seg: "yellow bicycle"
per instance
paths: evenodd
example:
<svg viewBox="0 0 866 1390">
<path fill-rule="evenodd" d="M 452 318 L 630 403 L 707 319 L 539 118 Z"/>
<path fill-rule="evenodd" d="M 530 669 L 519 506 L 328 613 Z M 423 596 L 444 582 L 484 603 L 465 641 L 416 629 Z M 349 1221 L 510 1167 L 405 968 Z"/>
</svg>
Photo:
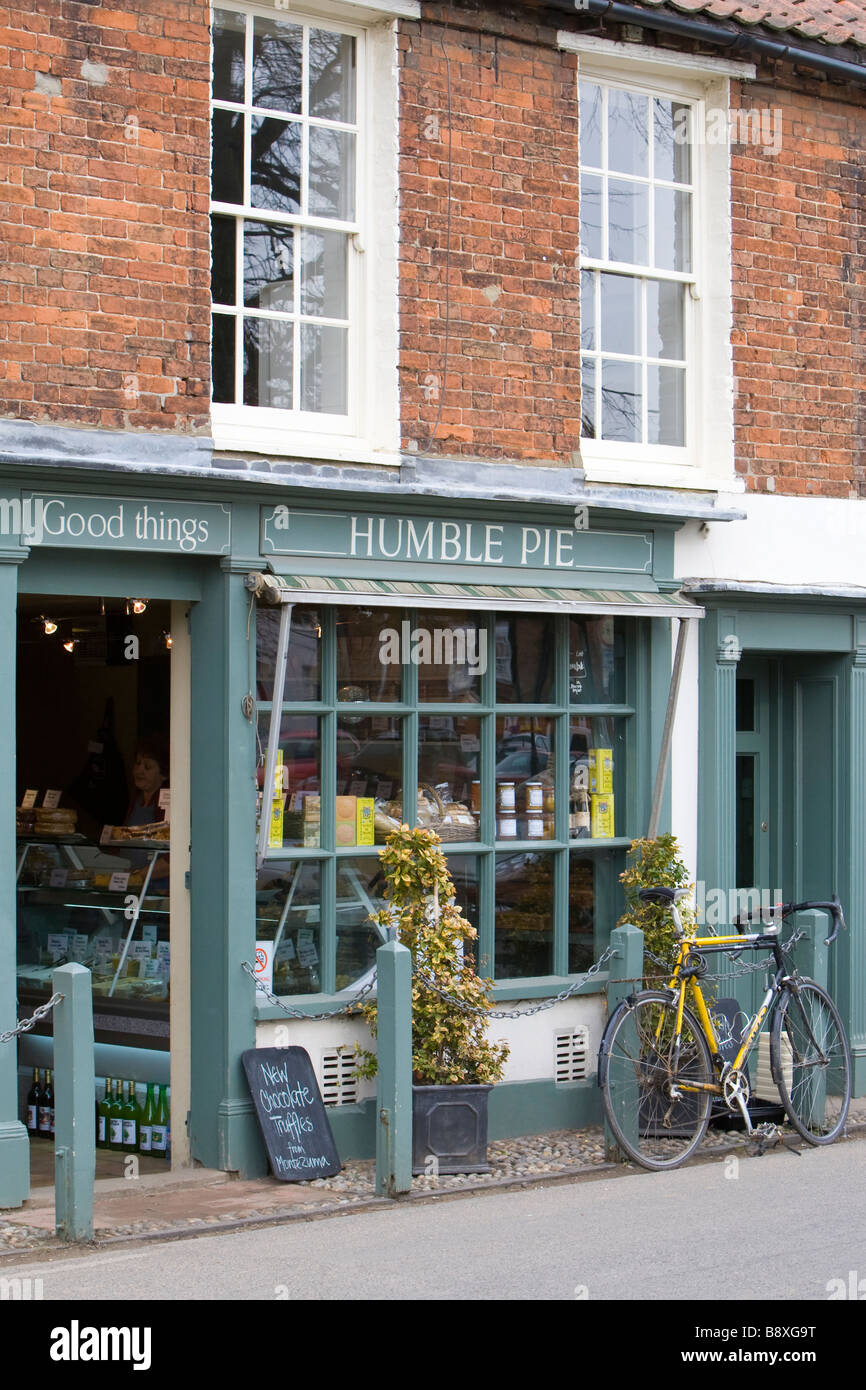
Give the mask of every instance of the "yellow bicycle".
<svg viewBox="0 0 866 1390">
<path fill-rule="evenodd" d="M 779 905 L 757 915 L 762 930 L 742 935 L 743 919 L 737 918 L 738 935 L 701 937 L 684 931 L 676 901 L 689 891 L 659 886 L 642 890 L 641 900 L 669 905 L 680 945 L 668 988 L 634 992 L 612 1012 L 599 1050 L 598 1075 L 606 1117 L 621 1149 L 638 1164 L 654 1170 L 678 1167 L 696 1150 L 706 1132 L 713 1098 L 720 1096 L 731 1111 L 742 1115 L 748 1134 L 763 1144 L 780 1136 L 777 1125 L 753 1125 L 748 1108 L 750 1089 L 746 1063 L 768 1019 L 770 1071 L 780 1100 L 794 1129 L 812 1145 L 830 1144 L 843 1131 L 851 1096 L 851 1055 L 843 1024 L 832 999 L 820 985 L 799 975 L 794 965 L 784 962 L 779 933 L 783 919 L 802 910 L 824 910 L 833 916 L 834 928 L 826 942 L 829 946 L 845 923 L 840 900 Z M 772 952 L 775 975 L 732 1060 L 723 1060 L 716 1029 L 700 987 L 710 953 L 723 951 L 736 957 L 745 949 Z"/>
</svg>

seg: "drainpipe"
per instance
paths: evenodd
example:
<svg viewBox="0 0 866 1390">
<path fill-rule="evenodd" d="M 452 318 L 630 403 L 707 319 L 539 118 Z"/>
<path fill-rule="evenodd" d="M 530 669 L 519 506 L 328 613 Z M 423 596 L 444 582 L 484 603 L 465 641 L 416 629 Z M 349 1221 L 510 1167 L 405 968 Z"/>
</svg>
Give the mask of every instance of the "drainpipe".
<svg viewBox="0 0 866 1390">
<path fill-rule="evenodd" d="M 602 17 L 615 22 L 650 29 L 709 44 L 715 44 L 737 53 L 748 52 L 767 59 L 788 61 L 793 64 L 809 67 L 857 84 L 866 85 L 866 63 L 849 62 L 812 49 L 805 49 L 786 43 L 764 38 L 749 32 L 734 32 L 706 22 L 648 10 L 619 0 L 547 0 L 548 7 L 558 12 Z"/>
</svg>

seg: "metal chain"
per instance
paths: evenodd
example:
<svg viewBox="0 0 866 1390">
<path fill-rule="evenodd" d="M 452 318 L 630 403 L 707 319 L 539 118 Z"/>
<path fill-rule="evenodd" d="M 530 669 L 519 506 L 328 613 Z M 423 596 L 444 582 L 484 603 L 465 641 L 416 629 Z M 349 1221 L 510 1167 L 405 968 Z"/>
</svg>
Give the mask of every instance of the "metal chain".
<svg viewBox="0 0 866 1390">
<path fill-rule="evenodd" d="M 608 947 L 601 957 L 577 981 L 554 997 L 539 1004 L 523 1010 L 489 1010 L 482 1006 L 470 1005 L 445 991 L 425 976 L 413 961 L 413 974 L 425 988 L 430 989 L 448 1002 L 465 1012 L 476 1014 L 481 1014 L 490 1019 L 509 1020 L 532 1016 L 548 1009 L 565 1000 L 582 988 L 588 978 L 597 973 L 608 960 L 616 953 L 614 947 Z"/>
<path fill-rule="evenodd" d="M 265 995 L 269 1002 L 279 1008 L 282 1012 L 291 1017 L 303 1020 L 320 1020 L 334 1017 L 341 1014 L 354 1012 L 362 1000 L 370 993 L 376 982 L 376 973 L 375 969 L 369 982 L 349 1001 L 344 1005 L 335 1009 L 319 1013 L 311 1013 L 292 1008 L 286 1005 L 277 997 L 267 990 L 263 983 L 256 979 L 250 962 L 244 961 L 241 966 L 252 978 L 257 989 Z"/>
<path fill-rule="evenodd" d="M 32 1016 L 28 1019 L 19 1021 L 16 1027 L 0 1034 L 0 1044 L 29 1031 L 48 1015 L 55 1005 L 65 997 L 60 993 L 54 993 L 46 1003 L 36 1008 Z"/>
</svg>

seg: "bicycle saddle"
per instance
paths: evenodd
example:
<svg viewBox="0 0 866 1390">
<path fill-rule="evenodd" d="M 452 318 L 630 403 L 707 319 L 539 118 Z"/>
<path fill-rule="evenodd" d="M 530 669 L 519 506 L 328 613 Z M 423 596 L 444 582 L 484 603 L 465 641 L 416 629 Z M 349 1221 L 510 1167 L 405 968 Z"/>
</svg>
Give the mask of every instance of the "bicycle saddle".
<svg viewBox="0 0 866 1390">
<path fill-rule="evenodd" d="M 661 885 L 657 885 L 640 890 L 638 895 L 641 901 L 661 904 L 665 903 L 670 904 L 689 894 L 690 890 L 686 888 L 677 888 Z"/>
</svg>

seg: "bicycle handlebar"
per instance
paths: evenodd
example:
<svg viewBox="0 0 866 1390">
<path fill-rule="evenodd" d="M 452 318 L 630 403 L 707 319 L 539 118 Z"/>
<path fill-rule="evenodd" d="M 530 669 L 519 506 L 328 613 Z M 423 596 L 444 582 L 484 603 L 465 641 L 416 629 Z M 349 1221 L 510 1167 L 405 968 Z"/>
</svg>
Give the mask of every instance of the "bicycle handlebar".
<svg viewBox="0 0 866 1390">
<path fill-rule="evenodd" d="M 835 939 L 840 929 L 847 929 L 839 896 L 835 894 L 831 901 L 804 901 L 799 903 L 779 904 L 770 907 L 767 911 L 773 916 L 777 916 L 781 919 L 803 910 L 820 910 L 828 912 L 833 918 L 834 928 L 829 937 L 825 938 L 825 945 L 831 944 Z M 741 913 L 733 920 L 739 931 L 746 921 L 753 921 L 753 912 Z M 758 914 L 758 920 L 763 921 L 764 908 Z"/>
</svg>

